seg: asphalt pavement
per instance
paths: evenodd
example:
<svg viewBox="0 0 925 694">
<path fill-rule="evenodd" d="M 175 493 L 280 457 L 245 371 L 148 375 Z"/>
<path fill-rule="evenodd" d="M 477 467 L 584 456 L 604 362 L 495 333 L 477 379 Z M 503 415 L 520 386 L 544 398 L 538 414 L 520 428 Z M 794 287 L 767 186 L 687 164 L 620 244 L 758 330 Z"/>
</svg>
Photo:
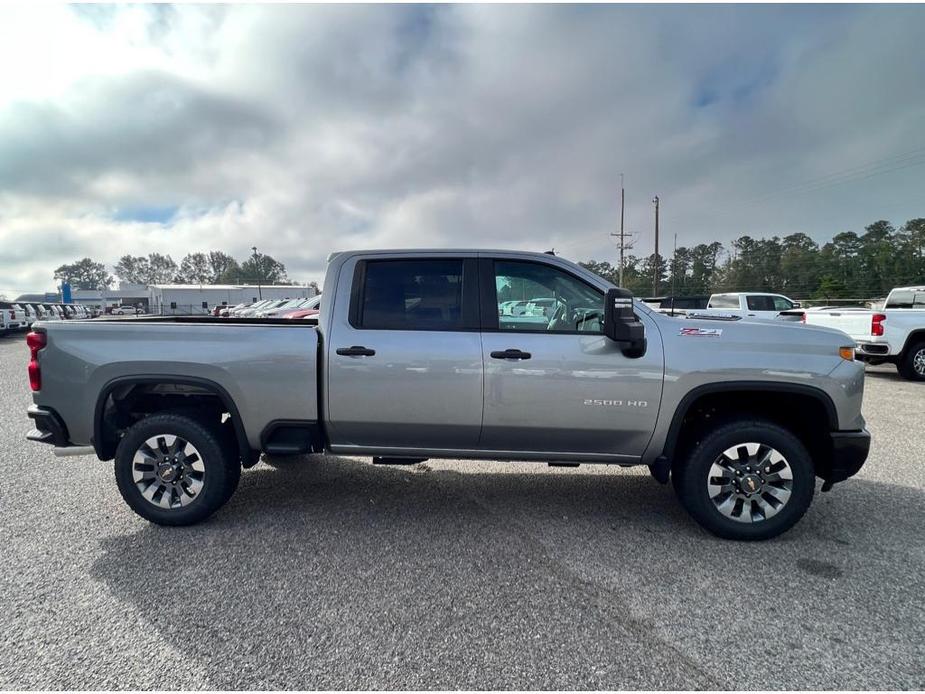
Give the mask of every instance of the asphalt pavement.
<svg viewBox="0 0 925 694">
<path fill-rule="evenodd" d="M 368 460 L 327 456 L 271 461 L 244 472 L 236 496 L 207 523 L 187 528 L 159 528 L 137 517 L 121 502 L 110 465 L 92 457 L 54 458 L 50 447 L 27 442 L 27 350 L 21 335 L 0 337 L 0 689 L 537 688 L 643 688 L 842 689 L 925 688 L 925 463 L 923 421 L 924 385 L 901 380 L 891 367 L 868 368 L 864 413 L 874 438 L 871 456 L 858 476 L 817 497 L 801 524 L 777 540 L 755 544 L 721 541 L 700 530 L 678 505 L 670 487 L 657 484 L 644 470 L 605 467 L 551 468 L 541 464 L 432 461 L 410 468 L 373 467 Z"/>
</svg>

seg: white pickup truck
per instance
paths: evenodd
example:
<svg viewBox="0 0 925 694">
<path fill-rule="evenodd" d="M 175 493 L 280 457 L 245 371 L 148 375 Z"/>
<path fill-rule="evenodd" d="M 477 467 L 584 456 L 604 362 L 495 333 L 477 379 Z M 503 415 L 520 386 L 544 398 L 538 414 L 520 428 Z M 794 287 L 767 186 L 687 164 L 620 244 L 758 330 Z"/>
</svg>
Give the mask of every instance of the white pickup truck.
<svg viewBox="0 0 925 694">
<path fill-rule="evenodd" d="M 800 308 L 801 304 L 779 294 L 752 292 L 732 293 L 712 294 L 707 303 L 707 309 L 697 311 L 698 314 L 714 314 L 735 315 L 744 318 L 773 319 L 788 319 L 779 315 L 785 312 Z"/>
<path fill-rule="evenodd" d="M 803 323 L 835 328 L 847 333 L 856 343 L 856 357 L 871 364 L 890 363 L 896 365 L 901 376 L 910 380 L 925 381 L 925 286 L 895 287 L 889 294 L 881 310 L 848 309 L 804 312 Z"/>
</svg>

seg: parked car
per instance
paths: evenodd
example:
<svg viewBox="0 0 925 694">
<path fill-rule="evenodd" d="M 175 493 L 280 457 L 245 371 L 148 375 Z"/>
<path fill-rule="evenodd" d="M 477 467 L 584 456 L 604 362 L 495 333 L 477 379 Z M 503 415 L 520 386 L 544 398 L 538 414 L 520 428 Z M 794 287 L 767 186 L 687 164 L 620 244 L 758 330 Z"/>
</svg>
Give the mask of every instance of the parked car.
<svg viewBox="0 0 925 694">
<path fill-rule="evenodd" d="M 3 331 L 8 332 L 17 330 L 25 326 L 25 314 L 23 310 L 19 305 L 12 302 L 4 301 L 0 301 L 0 325 Z"/>
<path fill-rule="evenodd" d="M 46 319 L 47 313 L 46 309 L 40 304 L 36 303 L 30 303 L 30 307 L 31 306 L 36 316 L 36 320 L 41 321 Z"/>
<path fill-rule="evenodd" d="M 303 304 L 297 308 L 280 311 L 276 317 L 294 319 L 302 319 L 319 315 L 322 297 L 319 293 L 318 295 L 304 300 Z"/>
<path fill-rule="evenodd" d="M 802 307 L 800 303 L 778 294 L 751 292 L 712 294 L 709 298 L 706 309 L 696 312 L 706 314 L 715 313 L 727 315 L 736 315 L 743 318 L 778 319 L 781 313 Z M 799 320 L 796 316 L 792 320 Z"/>
<path fill-rule="evenodd" d="M 301 309 L 290 311 L 283 315 L 279 316 L 280 318 L 292 320 L 309 320 L 313 319 L 317 320 L 320 314 L 320 310 L 316 308 L 312 309 Z"/>
<path fill-rule="evenodd" d="M 882 310 L 867 310 L 858 308 L 822 311 L 806 311 L 803 315 L 803 322 L 808 325 L 824 326 L 839 329 L 848 335 L 857 344 L 857 358 L 871 364 L 889 363 L 895 365 L 903 378 L 918 381 L 925 381 L 925 286 L 895 287 L 887 297 Z"/>
<path fill-rule="evenodd" d="M 243 317 L 252 316 L 258 311 L 268 307 L 276 302 L 278 300 L 272 300 L 268 299 L 256 302 L 235 311 L 234 316 L 237 317 Z"/>
<path fill-rule="evenodd" d="M 256 309 L 247 309 L 241 313 L 242 316 L 254 318 L 261 317 L 266 312 L 272 310 L 289 302 L 292 299 L 275 299 Z"/>
<path fill-rule="evenodd" d="M 24 317 L 24 323 L 23 327 L 30 328 L 37 319 L 37 315 L 35 310 L 29 303 L 19 303 L 18 306 L 22 309 Z"/>
<path fill-rule="evenodd" d="M 29 334 L 32 440 L 54 444 L 62 454 L 95 452 L 101 460 L 115 460 L 116 482 L 125 501 L 139 516 L 163 525 L 187 525 L 207 518 L 232 496 L 244 466 L 254 465 L 260 453 L 288 455 L 322 452 L 371 457 L 376 464 L 410 464 L 431 457 L 645 465 L 660 483 L 671 481 L 682 504 L 699 523 L 721 537 L 750 540 L 771 538 L 793 526 L 810 506 L 818 476 L 825 490 L 855 474 L 866 460 L 870 439 L 861 410 L 865 371 L 842 333 L 785 322 L 676 318 L 654 312 L 592 272 L 558 257 L 537 252 L 348 251 L 331 256 L 324 285 L 332 298 L 318 325 L 165 317 L 130 322 L 114 320 L 46 324 Z M 495 287 L 523 279 L 536 283 L 561 302 L 554 314 L 531 324 L 501 323 Z"/>
<path fill-rule="evenodd" d="M 263 318 L 272 318 L 279 317 L 281 314 L 291 310 L 296 310 L 305 306 L 310 300 L 310 298 L 299 298 L 288 300 L 274 307 L 265 309 L 257 312 L 255 316 Z"/>
<path fill-rule="evenodd" d="M 54 321 L 61 320 L 61 315 L 53 304 L 47 303 L 40 304 L 44 310 L 46 314 L 43 320 L 48 321 Z"/>
</svg>

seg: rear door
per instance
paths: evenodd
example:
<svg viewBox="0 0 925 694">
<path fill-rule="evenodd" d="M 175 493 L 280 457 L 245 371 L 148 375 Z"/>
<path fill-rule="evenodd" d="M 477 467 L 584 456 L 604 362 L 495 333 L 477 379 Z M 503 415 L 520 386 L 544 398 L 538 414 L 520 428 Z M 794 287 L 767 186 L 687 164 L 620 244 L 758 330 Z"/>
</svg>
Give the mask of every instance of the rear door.
<svg viewBox="0 0 925 694">
<path fill-rule="evenodd" d="M 326 390 L 328 434 L 332 449 L 341 452 L 366 448 L 379 450 L 474 449 L 478 444 L 482 415 L 483 371 L 478 309 L 477 258 L 439 254 L 432 256 L 370 256 L 348 260 L 342 268 L 334 302 L 331 329 L 326 348 L 327 370 Z"/>
<path fill-rule="evenodd" d="M 483 333 L 482 346 L 485 369 L 485 403 L 480 448 L 486 451 L 535 452 L 540 457 L 593 460 L 597 458 L 633 461 L 644 452 L 655 426 L 661 394 L 663 371 L 662 341 L 653 320 L 640 315 L 646 327 L 648 344 L 645 356 L 631 359 L 623 355 L 619 345 L 602 335 L 600 319 L 604 301 L 603 292 L 562 267 L 547 262 L 491 257 L 481 260 Z M 500 305 L 512 299 L 528 301 L 537 298 L 546 311 L 520 315 L 501 314 Z"/>
</svg>

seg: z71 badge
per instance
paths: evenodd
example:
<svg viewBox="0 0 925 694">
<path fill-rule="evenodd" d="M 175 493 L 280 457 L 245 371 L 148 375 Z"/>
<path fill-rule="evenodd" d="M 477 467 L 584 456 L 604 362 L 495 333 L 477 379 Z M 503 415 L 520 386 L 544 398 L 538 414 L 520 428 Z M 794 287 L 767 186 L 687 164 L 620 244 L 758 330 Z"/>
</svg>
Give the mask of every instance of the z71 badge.
<svg viewBox="0 0 925 694">
<path fill-rule="evenodd" d="M 707 328 L 685 327 L 681 327 L 679 334 L 680 336 L 701 337 L 721 337 L 723 330 L 719 328 Z"/>
</svg>

